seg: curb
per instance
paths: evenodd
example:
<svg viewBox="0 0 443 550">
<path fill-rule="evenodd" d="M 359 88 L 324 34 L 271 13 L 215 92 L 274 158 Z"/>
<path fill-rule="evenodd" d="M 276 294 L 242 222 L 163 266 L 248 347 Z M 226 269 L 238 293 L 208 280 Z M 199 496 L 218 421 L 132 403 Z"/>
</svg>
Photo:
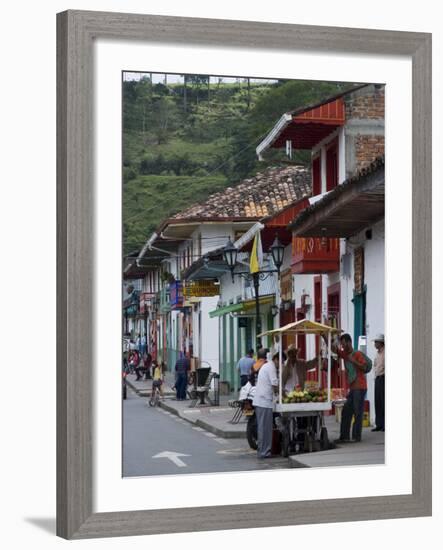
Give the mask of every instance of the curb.
<svg viewBox="0 0 443 550">
<path fill-rule="evenodd" d="M 242 439 L 246 437 L 246 432 L 231 431 L 223 430 L 212 425 L 201 419 L 196 419 L 194 422 L 191 418 L 187 418 L 186 415 L 180 415 L 179 411 L 173 407 L 169 406 L 165 402 L 160 401 L 159 406 L 165 410 L 183 419 L 190 423 L 202 428 L 207 431 L 212 433 L 218 437 L 229 439 Z"/>
<path fill-rule="evenodd" d="M 197 419 L 195 423 L 198 426 L 204 429 L 209 432 L 210 432 L 219 437 L 227 439 L 242 439 L 246 438 L 246 429 L 244 432 L 234 431 L 228 431 L 215 427 L 201 419 Z"/>
<path fill-rule="evenodd" d="M 126 379 L 126 383 L 138 396 L 143 397 L 149 397 L 151 394 L 151 390 L 146 388 L 137 388 L 131 381 L 127 380 Z M 173 393 L 169 392 L 165 392 L 164 396 L 170 396 L 174 395 Z"/>
</svg>

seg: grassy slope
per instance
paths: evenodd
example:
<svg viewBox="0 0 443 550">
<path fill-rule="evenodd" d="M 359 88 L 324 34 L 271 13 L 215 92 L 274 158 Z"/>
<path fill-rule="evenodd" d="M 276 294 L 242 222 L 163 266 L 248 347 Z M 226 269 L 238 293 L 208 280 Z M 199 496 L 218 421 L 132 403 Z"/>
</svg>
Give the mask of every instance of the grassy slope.
<svg viewBox="0 0 443 550">
<path fill-rule="evenodd" d="M 207 177 L 184 176 L 147 175 L 138 177 L 125 184 L 125 190 L 126 198 L 123 204 L 124 233 L 125 237 L 124 247 L 126 251 L 134 251 L 141 248 L 149 236 L 162 220 L 183 209 L 188 206 L 204 199 L 211 194 L 226 187 L 227 181 L 225 177 L 220 175 Z"/>
</svg>

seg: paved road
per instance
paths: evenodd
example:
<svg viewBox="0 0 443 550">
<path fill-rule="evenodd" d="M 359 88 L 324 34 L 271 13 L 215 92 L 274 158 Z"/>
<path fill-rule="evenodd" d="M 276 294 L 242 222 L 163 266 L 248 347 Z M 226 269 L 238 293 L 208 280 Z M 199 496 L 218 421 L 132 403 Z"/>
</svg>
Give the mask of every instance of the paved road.
<svg viewBox="0 0 443 550">
<path fill-rule="evenodd" d="M 148 406 L 145 399 L 128 390 L 128 398 L 124 401 L 123 412 L 123 473 L 124 477 L 137 476 L 220 472 L 233 471 L 248 471 L 262 469 L 289 468 L 288 460 L 280 457 L 264 460 L 257 460 L 255 451 L 250 450 L 246 440 L 218 438 L 212 434 L 158 407 L 154 408 Z M 176 458 L 154 457 L 165 452 L 180 453 Z"/>
</svg>

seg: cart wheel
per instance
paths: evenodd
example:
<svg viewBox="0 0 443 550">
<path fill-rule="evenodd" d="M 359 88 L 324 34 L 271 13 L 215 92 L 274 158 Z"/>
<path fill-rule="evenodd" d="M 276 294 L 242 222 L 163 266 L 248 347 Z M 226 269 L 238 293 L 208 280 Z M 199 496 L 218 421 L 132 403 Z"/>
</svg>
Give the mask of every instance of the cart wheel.
<svg viewBox="0 0 443 550">
<path fill-rule="evenodd" d="M 322 427 L 320 434 L 320 446 L 321 450 L 325 450 L 329 449 L 329 444 L 328 433 L 326 427 Z"/>
<path fill-rule="evenodd" d="M 247 439 L 249 445 L 251 449 L 256 450 L 257 450 L 258 445 L 257 444 L 257 427 L 256 416 L 257 415 L 253 414 L 248 419 L 246 431 Z"/>
<path fill-rule="evenodd" d="M 305 433 L 304 442 L 304 451 L 307 452 L 312 452 L 313 447 L 312 438 L 310 434 L 311 433 Z"/>
</svg>

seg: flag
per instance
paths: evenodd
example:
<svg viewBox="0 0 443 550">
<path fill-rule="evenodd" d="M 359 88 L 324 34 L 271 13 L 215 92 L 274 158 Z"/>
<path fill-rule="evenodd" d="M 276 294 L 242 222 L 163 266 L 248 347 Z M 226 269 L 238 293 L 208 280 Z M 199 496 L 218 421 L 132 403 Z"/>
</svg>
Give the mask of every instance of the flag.
<svg viewBox="0 0 443 550">
<path fill-rule="evenodd" d="M 261 239 L 260 232 L 257 232 L 255 236 L 251 255 L 250 260 L 250 273 L 254 273 L 259 272 L 261 268 L 263 263 L 263 253 Z"/>
</svg>

